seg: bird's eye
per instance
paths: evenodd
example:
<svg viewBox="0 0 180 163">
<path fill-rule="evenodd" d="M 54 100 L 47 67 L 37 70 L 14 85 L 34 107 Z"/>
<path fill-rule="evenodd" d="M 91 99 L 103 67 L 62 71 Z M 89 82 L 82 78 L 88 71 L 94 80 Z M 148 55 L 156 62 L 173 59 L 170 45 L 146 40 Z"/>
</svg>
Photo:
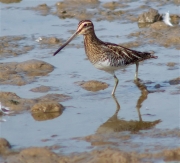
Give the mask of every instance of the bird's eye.
<svg viewBox="0 0 180 163">
<path fill-rule="evenodd" d="M 84 27 L 88 26 L 86 25 L 88 24 L 84 24 Z"/>
</svg>

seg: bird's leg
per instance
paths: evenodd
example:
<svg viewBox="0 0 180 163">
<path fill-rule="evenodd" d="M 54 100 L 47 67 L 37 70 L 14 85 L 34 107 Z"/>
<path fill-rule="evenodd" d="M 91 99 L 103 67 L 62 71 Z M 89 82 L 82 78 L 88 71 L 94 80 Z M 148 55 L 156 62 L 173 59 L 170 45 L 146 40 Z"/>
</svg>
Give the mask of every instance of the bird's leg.
<svg viewBox="0 0 180 163">
<path fill-rule="evenodd" d="M 136 66 L 135 79 L 133 80 L 137 81 L 138 79 L 138 72 L 139 62 L 136 62 Z"/>
<path fill-rule="evenodd" d="M 114 97 L 115 91 L 119 81 L 115 74 L 114 75 L 115 85 L 113 89 L 112 94 Z"/>
</svg>

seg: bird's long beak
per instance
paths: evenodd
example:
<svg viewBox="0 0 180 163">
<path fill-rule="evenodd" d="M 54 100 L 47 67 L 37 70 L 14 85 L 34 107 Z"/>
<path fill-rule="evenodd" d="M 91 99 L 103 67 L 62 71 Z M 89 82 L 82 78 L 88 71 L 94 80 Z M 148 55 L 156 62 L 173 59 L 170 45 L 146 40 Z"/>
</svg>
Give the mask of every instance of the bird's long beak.
<svg viewBox="0 0 180 163">
<path fill-rule="evenodd" d="M 78 35 L 79 31 L 77 30 L 64 44 L 52 55 L 54 56 L 59 52 L 69 43 Z"/>
</svg>

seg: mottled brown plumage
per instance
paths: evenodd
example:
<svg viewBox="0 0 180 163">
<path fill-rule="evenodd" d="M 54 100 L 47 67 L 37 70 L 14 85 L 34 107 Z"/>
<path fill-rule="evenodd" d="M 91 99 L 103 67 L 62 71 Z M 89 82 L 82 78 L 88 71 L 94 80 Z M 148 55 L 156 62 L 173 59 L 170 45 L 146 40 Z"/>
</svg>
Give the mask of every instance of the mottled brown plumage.
<svg viewBox="0 0 180 163">
<path fill-rule="evenodd" d="M 84 20 L 79 22 L 78 27 L 76 31 L 67 42 L 60 47 L 54 54 L 55 55 L 62 49 L 76 36 L 80 34 L 84 35 L 84 41 L 85 51 L 88 58 L 93 65 L 97 68 L 101 70 L 103 70 L 114 75 L 115 83 L 114 90 L 113 88 L 112 95 L 114 95 L 116 88 L 118 84 L 118 80 L 115 74 L 116 70 L 120 69 L 132 64 L 136 64 L 136 69 L 135 80 L 139 79 L 138 78 L 138 68 L 139 62 L 148 59 L 153 58 L 158 58 L 150 53 L 146 52 L 141 52 L 129 49 L 119 45 L 107 42 L 104 42 L 97 38 L 97 37 L 94 31 L 94 27 L 93 23 L 89 20 Z"/>
</svg>

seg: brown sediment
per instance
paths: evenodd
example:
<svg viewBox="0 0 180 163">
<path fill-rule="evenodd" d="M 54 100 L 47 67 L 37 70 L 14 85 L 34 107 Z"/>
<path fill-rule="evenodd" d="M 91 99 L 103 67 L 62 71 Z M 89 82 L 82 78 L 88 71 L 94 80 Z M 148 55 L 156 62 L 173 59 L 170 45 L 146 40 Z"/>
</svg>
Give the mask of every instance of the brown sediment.
<svg viewBox="0 0 180 163">
<path fill-rule="evenodd" d="M 28 39 L 24 36 L 3 36 L 1 37 L 0 38 L 0 58 L 10 57 L 14 56 L 14 57 L 25 54 L 34 49 L 34 46 L 32 45 L 23 45 L 20 43 L 19 42 L 23 40 L 24 40 Z"/>
<path fill-rule="evenodd" d="M 28 60 L 30 61 L 20 62 L 14 62 L 4 63 L 0 63 L 0 84 L 18 85 L 19 86 L 25 85 L 33 82 L 34 81 L 36 76 L 44 76 L 53 71 L 54 68 L 55 67 L 43 61 L 37 60 Z"/>
<path fill-rule="evenodd" d="M 59 89 L 55 87 L 53 87 L 41 85 L 41 86 L 30 89 L 30 91 L 35 92 L 43 93 L 51 91 L 58 91 Z"/>
<path fill-rule="evenodd" d="M 108 84 L 104 82 L 93 80 L 88 81 L 76 82 L 76 84 L 80 85 L 83 89 L 94 92 L 106 89 L 108 86 Z"/>
<path fill-rule="evenodd" d="M 0 96 L 1 102 L 3 106 L 6 106 L 10 108 L 10 110 L 13 110 L 19 112 L 25 110 L 29 110 L 32 108 L 33 113 L 34 111 L 39 109 L 39 111 L 49 112 L 48 111 L 48 110 L 52 112 L 57 110 L 62 111 L 63 109 L 62 105 L 57 103 L 62 102 L 71 99 L 71 97 L 66 95 L 60 94 L 48 94 L 44 96 L 38 97 L 40 98 L 30 99 L 22 98 L 15 94 L 16 93 L 8 92 L 0 92 Z M 44 107 L 45 111 L 43 109 Z"/>
</svg>

